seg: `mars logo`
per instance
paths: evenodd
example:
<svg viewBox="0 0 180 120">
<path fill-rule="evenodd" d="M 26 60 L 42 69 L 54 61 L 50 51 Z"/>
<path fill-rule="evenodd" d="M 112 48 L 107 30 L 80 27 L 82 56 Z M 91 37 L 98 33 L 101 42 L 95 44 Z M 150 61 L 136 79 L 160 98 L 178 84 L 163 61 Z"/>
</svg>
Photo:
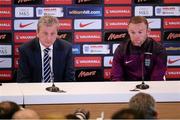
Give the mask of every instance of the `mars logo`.
<svg viewBox="0 0 180 120">
<path fill-rule="evenodd" d="M 180 41 L 180 31 L 165 31 L 164 34 L 164 40 L 171 41 Z"/>
<path fill-rule="evenodd" d="M 12 33 L 6 32 L 0 32 L 0 43 L 8 43 L 12 42 Z"/>
<path fill-rule="evenodd" d="M 75 76 L 77 81 L 99 81 L 103 79 L 102 74 L 102 70 L 100 69 L 78 69 L 77 71 L 76 69 Z"/>
<path fill-rule="evenodd" d="M 58 33 L 58 37 L 56 38 L 64 40 L 71 42 L 72 40 L 72 33 L 70 32 L 65 32 L 59 31 Z"/>
<path fill-rule="evenodd" d="M 122 41 L 128 38 L 128 32 L 126 31 L 122 32 L 116 31 L 107 31 L 109 32 L 105 32 L 105 36 L 104 41 Z"/>
<path fill-rule="evenodd" d="M 12 78 L 12 71 L 10 70 L 0 70 L 0 80 L 11 80 Z"/>
<path fill-rule="evenodd" d="M 33 5 L 38 5 L 42 3 L 42 0 L 14 0 L 14 4 L 18 5 L 22 5 L 20 4 L 25 5 L 30 5 L 28 4 Z"/>
<path fill-rule="evenodd" d="M 161 0 L 134 0 L 135 3 L 138 4 L 150 3 L 153 4 L 161 3 Z"/>
<path fill-rule="evenodd" d="M 75 0 L 75 4 L 102 4 L 102 0 Z"/>
</svg>

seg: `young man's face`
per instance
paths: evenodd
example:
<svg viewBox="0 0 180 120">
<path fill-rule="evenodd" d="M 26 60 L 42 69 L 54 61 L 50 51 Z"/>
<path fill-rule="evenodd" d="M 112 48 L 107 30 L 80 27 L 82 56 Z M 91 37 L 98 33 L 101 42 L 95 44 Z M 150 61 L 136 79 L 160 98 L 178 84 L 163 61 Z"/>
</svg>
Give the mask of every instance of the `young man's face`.
<svg viewBox="0 0 180 120">
<path fill-rule="evenodd" d="M 52 45 L 55 41 L 57 37 L 57 25 L 53 25 L 49 26 L 42 25 L 42 27 L 41 25 L 38 32 L 37 30 L 37 37 L 38 37 L 40 41 L 43 46 L 48 47 Z"/>
<path fill-rule="evenodd" d="M 149 32 L 146 24 L 144 23 L 140 23 L 136 24 L 130 23 L 128 27 L 128 32 L 130 36 L 131 41 L 134 46 L 141 46 L 143 44 L 147 37 Z"/>
</svg>

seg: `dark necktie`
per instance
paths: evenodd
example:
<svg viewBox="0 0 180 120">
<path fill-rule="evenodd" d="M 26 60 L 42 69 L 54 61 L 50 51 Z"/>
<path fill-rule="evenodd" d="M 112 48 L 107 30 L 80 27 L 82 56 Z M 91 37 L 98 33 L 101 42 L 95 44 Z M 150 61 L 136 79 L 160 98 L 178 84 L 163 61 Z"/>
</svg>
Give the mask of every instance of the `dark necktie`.
<svg viewBox="0 0 180 120">
<path fill-rule="evenodd" d="M 44 68 L 43 69 L 43 82 L 50 82 L 51 78 L 51 72 L 50 59 L 51 59 L 49 55 L 50 48 L 46 48 L 45 50 L 44 48 L 44 53 L 43 64 Z"/>
</svg>

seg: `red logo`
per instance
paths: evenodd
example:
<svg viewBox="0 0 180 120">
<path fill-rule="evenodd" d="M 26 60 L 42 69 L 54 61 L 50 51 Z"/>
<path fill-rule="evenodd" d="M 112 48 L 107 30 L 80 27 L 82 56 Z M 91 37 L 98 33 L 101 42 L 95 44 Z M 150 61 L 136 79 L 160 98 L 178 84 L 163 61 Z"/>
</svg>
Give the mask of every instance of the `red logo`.
<svg viewBox="0 0 180 120">
<path fill-rule="evenodd" d="M 70 19 L 60 19 L 59 22 L 59 29 L 62 30 L 71 30 L 72 28 L 72 20 Z"/>
<path fill-rule="evenodd" d="M 12 25 L 11 20 L 0 20 L 0 30 L 11 30 L 12 28 L 11 27 Z"/>
<path fill-rule="evenodd" d="M 168 63 L 171 64 L 172 64 L 180 60 L 180 59 L 176 59 L 174 60 L 168 59 Z"/>
<path fill-rule="evenodd" d="M 14 35 L 14 39 L 15 43 L 23 43 L 35 38 L 36 36 L 36 32 L 15 32 Z"/>
<path fill-rule="evenodd" d="M 11 80 L 12 78 L 12 71 L 8 70 L 0 70 L 0 80 Z"/>
<path fill-rule="evenodd" d="M 131 0 L 104 0 L 104 4 L 131 4 Z"/>
<path fill-rule="evenodd" d="M 82 28 L 87 26 L 95 22 L 91 22 L 89 23 L 84 23 L 86 24 L 80 23 L 80 27 Z"/>
<path fill-rule="evenodd" d="M 85 56 L 87 57 L 82 56 L 84 57 L 77 57 L 73 58 L 76 60 L 74 60 L 75 64 L 74 62 L 75 67 L 101 67 L 102 65 L 101 66 L 102 62 L 102 58 L 100 57 L 91 57 Z"/>
<path fill-rule="evenodd" d="M 165 18 L 163 22 L 163 27 L 166 29 L 172 29 L 170 28 L 175 29 L 177 28 L 178 30 L 180 27 L 180 21 L 179 23 L 180 19 L 180 18 Z"/>
<path fill-rule="evenodd" d="M 20 58 L 16 57 L 14 59 L 14 68 L 18 68 L 19 66 L 19 61 L 18 63 L 19 59 Z"/>
<path fill-rule="evenodd" d="M 24 28 L 34 23 L 32 22 L 30 23 L 24 24 L 20 23 L 20 28 Z"/>
<path fill-rule="evenodd" d="M 104 69 L 104 79 L 109 80 L 110 80 L 111 73 L 111 69 Z"/>
<path fill-rule="evenodd" d="M 102 40 L 102 33 L 100 32 L 75 32 L 74 34 L 75 38 L 74 36 L 74 41 L 75 43 L 88 42 L 101 42 Z"/>
<path fill-rule="evenodd" d="M 175 3 L 179 4 L 179 0 L 164 0 L 164 3 Z"/>
<path fill-rule="evenodd" d="M 106 17 L 130 17 L 132 12 L 131 11 L 131 7 L 121 7 L 123 6 L 119 7 L 113 7 L 115 6 L 111 7 L 113 6 L 109 7 L 105 7 L 104 17 L 105 16 Z"/>
<path fill-rule="evenodd" d="M 48 4 L 61 5 L 59 4 L 63 5 L 67 5 L 72 4 L 72 0 L 45 0 L 45 4 L 46 4 L 50 5 Z"/>
<path fill-rule="evenodd" d="M 161 32 L 159 31 L 150 31 L 150 34 L 147 36 L 153 38 L 155 41 L 160 42 L 161 40 Z"/>
<path fill-rule="evenodd" d="M 12 0 L 0 0 L 0 5 L 11 5 L 12 4 Z"/>
<path fill-rule="evenodd" d="M 166 78 L 169 79 L 179 79 L 180 77 L 180 68 L 167 68 L 166 74 Z"/>
<path fill-rule="evenodd" d="M 12 8 L 10 7 L 4 7 L 0 8 L 0 17 L 7 18 L 11 18 L 12 16 Z"/>
<path fill-rule="evenodd" d="M 127 29 L 128 25 L 128 21 L 130 20 L 127 19 L 105 19 L 104 22 L 104 29 L 109 29 L 107 30 L 112 29 Z"/>
</svg>

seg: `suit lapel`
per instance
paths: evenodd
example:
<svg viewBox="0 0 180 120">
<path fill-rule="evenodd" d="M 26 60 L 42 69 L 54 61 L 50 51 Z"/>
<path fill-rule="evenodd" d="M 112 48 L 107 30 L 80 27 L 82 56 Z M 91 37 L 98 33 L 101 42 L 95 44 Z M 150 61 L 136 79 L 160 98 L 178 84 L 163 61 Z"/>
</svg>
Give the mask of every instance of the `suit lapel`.
<svg viewBox="0 0 180 120">
<path fill-rule="evenodd" d="M 39 74 L 36 74 L 40 76 L 37 76 L 37 79 L 41 81 L 38 82 L 41 82 L 42 74 L 42 66 L 41 53 L 40 45 L 39 44 L 39 40 L 36 39 L 35 42 L 35 48 L 34 52 L 35 50 L 34 54 L 35 58 L 35 62 L 37 66 L 37 68 L 39 72 Z"/>
</svg>

